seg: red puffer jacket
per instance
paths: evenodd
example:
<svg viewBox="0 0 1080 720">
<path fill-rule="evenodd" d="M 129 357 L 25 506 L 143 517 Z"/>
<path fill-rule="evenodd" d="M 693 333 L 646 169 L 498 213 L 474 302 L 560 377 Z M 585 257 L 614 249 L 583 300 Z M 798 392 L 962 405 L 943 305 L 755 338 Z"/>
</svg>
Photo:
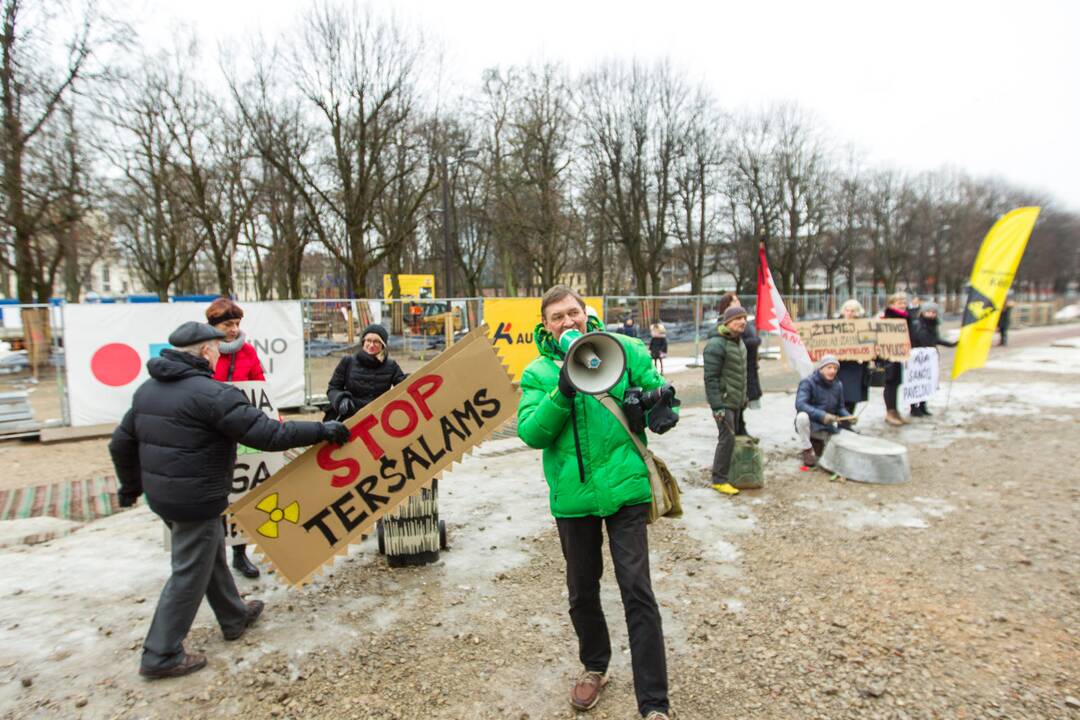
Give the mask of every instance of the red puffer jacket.
<svg viewBox="0 0 1080 720">
<path fill-rule="evenodd" d="M 244 343 L 235 354 L 221 354 L 213 375 L 214 379 L 220 381 L 265 381 L 264 373 L 256 351 L 251 343 Z M 230 377 L 230 366 L 233 368 Z"/>
</svg>

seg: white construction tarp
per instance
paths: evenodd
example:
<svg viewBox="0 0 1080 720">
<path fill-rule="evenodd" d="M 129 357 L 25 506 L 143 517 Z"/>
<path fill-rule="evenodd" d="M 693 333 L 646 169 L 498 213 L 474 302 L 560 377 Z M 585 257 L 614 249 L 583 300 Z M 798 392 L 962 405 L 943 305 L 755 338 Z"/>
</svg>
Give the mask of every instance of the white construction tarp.
<svg viewBox="0 0 1080 720">
<path fill-rule="evenodd" d="M 205 321 L 205 303 L 148 303 L 144 304 L 68 304 L 64 310 L 64 341 L 68 396 L 72 426 L 83 426 L 118 422 L 129 407 L 134 392 L 148 376 L 146 362 L 169 346 L 167 338 L 176 327 L 188 320 Z M 304 404 L 304 351 L 302 311 L 300 301 L 275 301 L 243 304 L 244 314 L 241 327 L 257 351 L 265 373 L 276 407 L 296 407 Z"/>
</svg>

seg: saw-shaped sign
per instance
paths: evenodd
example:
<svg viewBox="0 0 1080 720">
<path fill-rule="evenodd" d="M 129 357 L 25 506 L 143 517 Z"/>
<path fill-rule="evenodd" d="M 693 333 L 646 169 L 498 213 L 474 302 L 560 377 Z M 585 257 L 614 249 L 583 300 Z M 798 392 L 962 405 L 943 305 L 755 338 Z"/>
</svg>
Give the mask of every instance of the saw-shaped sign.
<svg viewBox="0 0 1080 720">
<path fill-rule="evenodd" d="M 519 394 L 486 334 L 486 326 L 471 333 L 348 420 L 352 438 L 344 447 L 325 443 L 311 448 L 228 508 L 238 525 L 286 581 L 295 586 L 307 582 L 319 568 L 370 532 L 376 520 L 412 495 L 481 442 L 516 412 Z"/>
</svg>

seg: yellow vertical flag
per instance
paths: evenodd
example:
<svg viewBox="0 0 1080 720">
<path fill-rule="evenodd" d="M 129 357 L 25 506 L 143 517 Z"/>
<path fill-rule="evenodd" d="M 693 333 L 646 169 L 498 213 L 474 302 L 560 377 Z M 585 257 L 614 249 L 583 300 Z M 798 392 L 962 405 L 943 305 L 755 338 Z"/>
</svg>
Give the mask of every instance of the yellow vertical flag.
<svg viewBox="0 0 1080 720">
<path fill-rule="evenodd" d="M 976 259 L 970 281 L 970 288 L 963 315 L 961 332 L 953 364 L 952 378 L 956 378 L 968 370 L 984 366 L 987 359 L 1000 314 L 1005 304 L 1008 292 L 1039 213 L 1040 207 L 1024 207 L 1012 211 L 1000 218 L 985 237 Z"/>
</svg>

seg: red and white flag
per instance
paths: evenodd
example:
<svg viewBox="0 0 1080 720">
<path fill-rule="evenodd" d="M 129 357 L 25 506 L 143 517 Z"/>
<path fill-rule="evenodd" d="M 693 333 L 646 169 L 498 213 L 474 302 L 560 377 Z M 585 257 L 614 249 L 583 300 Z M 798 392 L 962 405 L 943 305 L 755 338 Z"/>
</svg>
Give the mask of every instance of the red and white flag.
<svg viewBox="0 0 1080 720">
<path fill-rule="evenodd" d="M 764 244 L 759 245 L 759 257 L 756 317 L 756 326 L 759 331 L 779 333 L 783 343 L 784 353 L 788 360 L 801 377 L 806 377 L 814 371 L 813 364 L 776 287 L 767 263 Z"/>
</svg>

